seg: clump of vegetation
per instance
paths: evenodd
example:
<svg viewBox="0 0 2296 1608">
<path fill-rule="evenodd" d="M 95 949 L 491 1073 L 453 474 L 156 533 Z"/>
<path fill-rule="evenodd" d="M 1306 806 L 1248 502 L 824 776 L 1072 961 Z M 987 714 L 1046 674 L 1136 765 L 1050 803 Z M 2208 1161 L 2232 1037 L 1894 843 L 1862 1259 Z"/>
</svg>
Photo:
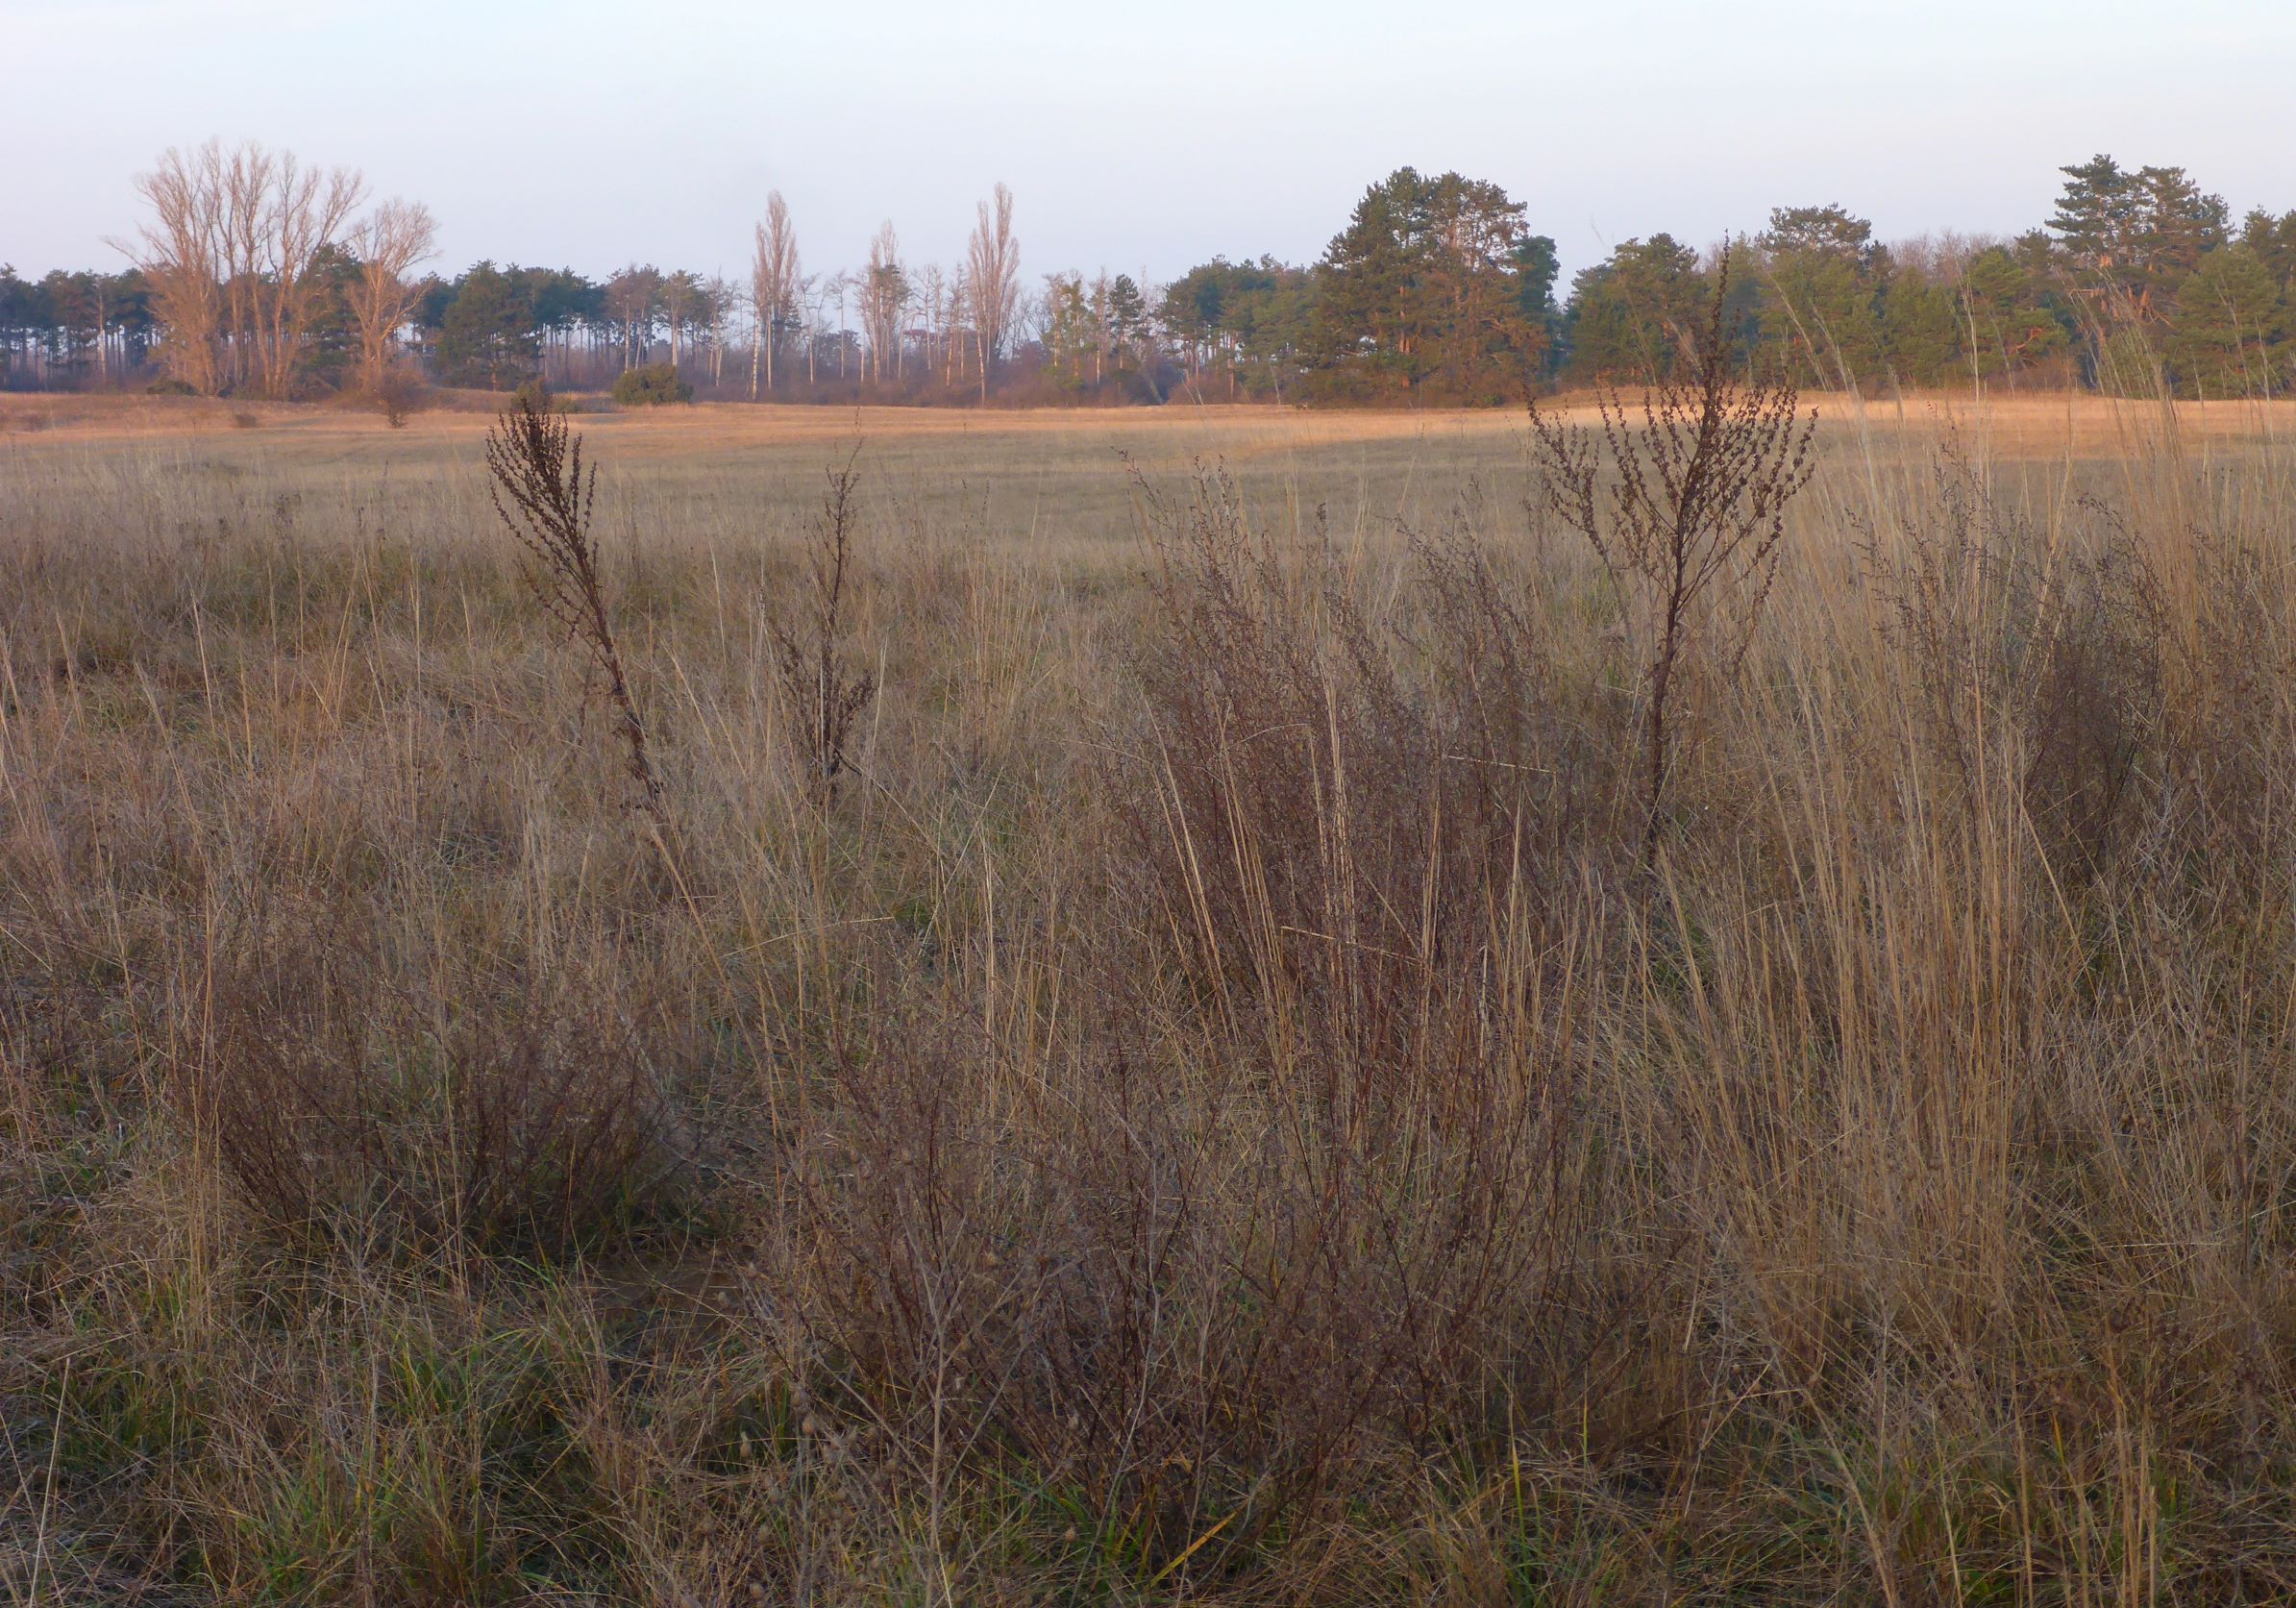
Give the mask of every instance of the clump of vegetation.
<svg viewBox="0 0 2296 1608">
<path fill-rule="evenodd" d="M 2018 513 L 1987 497 L 1974 470 L 1956 451 L 1939 463 L 1934 524 L 1868 556 L 1889 638 L 1904 656 L 1907 701 L 1925 724 L 1927 740 L 1950 767 L 1940 801 L 1965 821 L 2003 779 L 2013 779 L 2026 818 L 2062 876 L 2086 877 L 2105 868 L 2146 806 L 2148 791 L 2170 782 L 2169 726 L 2162 705 L 2173 651 L 2164 585 L 2122 521 L 2096 502 L 2078 504 L 2069 515 L 2091 527 L 2054 551 Z M 2206 679 L 2212 683 L 2232 669 L 2219 665 Z"/>
<path fill-rule="evenodd" d="M 429 401 L 429 388 L 418 373 L 404 367 L 393 367 L 383 372 L 370 387 L 370 397 L 390 429 L 404 429 L 410 415 Z"/>
<path fill-rule="evenodd" d="M 691 402 L 694 388 L 668 363 L 637 366 L 626 370 L 615 379 L 611 393 L 614 403 L 626 407 L 649 407 Z"/>
<path fill-rule="evenodd" d="M 455 1245 L 484 1250 L 561 1250 L 580 1246 L 633 1214 L 649 1212 L 674 1173 L 664 1151 L 663 1099 L 630 1021 L 629 994 L 602 974 L 555 976 L 441 954 L 418 993 L 387 981 L 389 963 L 338 919 L 307 928 L 256 926 L 238 936 L 229 973 L 219 978 L 212 1048 L 200 1072 L 198 1114 L 222 1164 L 247 1200 L 275 1226 L 352 1244 L 398 1242 L 418 1250 Z"/>
</svg>

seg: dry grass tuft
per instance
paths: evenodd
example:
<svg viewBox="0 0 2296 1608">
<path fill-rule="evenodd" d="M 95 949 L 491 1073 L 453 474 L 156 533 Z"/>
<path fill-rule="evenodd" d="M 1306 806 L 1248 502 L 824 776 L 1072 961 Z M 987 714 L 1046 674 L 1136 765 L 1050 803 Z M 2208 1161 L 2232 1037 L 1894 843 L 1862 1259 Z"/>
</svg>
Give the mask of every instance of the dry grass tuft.
<svg viewBox="0 0 2296 1608">
<path fill-rule="evenodd" d="M 300 922 L 257 915 L 219 946 L 213 1027 L 194 1086 L 195 1111 L 217 1159 L 247 1200 L 273 1225 L 340 1240 L 561 1252 L 656 1210 L 673 1177 L 664 1091 L 630 1012 L 639 1005 L 609 957 L 537 975 L 534 965 L 458 955 L 427 956 L 414 988 L 394 983 L 390 964 L 341 919 Z"/>
</svg>

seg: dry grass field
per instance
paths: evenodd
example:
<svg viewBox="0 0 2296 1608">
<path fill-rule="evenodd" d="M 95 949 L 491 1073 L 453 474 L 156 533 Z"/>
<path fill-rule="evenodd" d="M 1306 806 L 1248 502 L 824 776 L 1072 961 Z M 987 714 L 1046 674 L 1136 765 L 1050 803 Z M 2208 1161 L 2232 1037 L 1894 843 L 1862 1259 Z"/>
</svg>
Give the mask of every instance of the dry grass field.
<svg viewBox="0 0 2296 1608">
<path fill-rule="evenodd" d="M 1693 615 L 1656 822 L 1637 766 L 1653 618 L 1543 506 L 1521 416 L 1198 410 L 1033 413 L 704 408 L 575 416 L 597 483 L 603 596 L 657 792 L 635 780 L 598 657 L 539 608 L 488 493 L 482 411 L 371 415 L 160 400 L 0 398 L 0 1582 L 18 1603 L 2272 1603 L 2296 1588 L 2296 408 L 2022 398 L 1820 406 L 1819 454 L 1768 589 L 1718 585 Z M 858 448 L 852 574 L 825 612 L 825 477 Z M 825 735 L 825 690 L 857 687 L 850 731 Z"/>
</svg>

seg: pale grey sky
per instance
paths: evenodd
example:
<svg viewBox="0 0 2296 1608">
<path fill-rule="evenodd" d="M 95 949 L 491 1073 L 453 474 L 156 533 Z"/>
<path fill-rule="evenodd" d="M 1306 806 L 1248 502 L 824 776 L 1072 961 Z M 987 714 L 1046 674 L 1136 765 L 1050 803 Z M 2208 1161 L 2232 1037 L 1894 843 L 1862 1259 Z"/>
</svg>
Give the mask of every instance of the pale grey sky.
<svg viewBox="0 0 2296 1608">
<path fill-rule="evenodd" d="M 1367 184 L 1404 162 L 1501 182 L 1577 268 L 1619 239 L 1666 229 L 1697 244 L 1763 222 L 1770 206 L 1841 201 L 1893 237 L 1938 229 L 2013 233 L 2046 214 L 2061 164 L 2108 150 L 2128 162 L 2184 163 L 2234 207 L 2296 208 L 2288 91 L 2296 31 L 2292 0 L 1800 0 L 1275 4 L 1263 0 L 1167 0 L 1119 7 L 1026 0 L 997 7 L 903 0 L 862 5 L 576 0 L 0 0 L 0 259 L 26 272 L 118 262 L 102 242 L 136 221 L 132 178 L 168 145 L 247 137 L 364 170 L 374 190 L 426 201 L 441 220 L 443 270 L 484 257 L 604 272 L 632 258 L 706 272 L 740 269 L 765 192 L 778 186 L 790 201 L 809 267 L 858 262 L 876 225 L 890 217 L 912 260 L 953 260 L 977 200 L 1000 178 L 1013 186 L 1025 270 L 1125 268 L 1163 278 L 1213 254 L 1318 255 Z"/>
</svg>

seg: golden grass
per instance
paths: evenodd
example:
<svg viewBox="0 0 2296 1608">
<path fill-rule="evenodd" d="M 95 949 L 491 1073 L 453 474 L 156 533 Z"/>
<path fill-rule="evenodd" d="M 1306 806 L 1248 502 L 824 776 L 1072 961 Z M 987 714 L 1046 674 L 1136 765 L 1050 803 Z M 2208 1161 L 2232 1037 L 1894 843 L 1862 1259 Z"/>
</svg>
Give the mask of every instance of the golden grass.
<svg viewBox="0 0 2296 1608">
<path fill-rule="evenodd" d="M 0 1576 L 18 1602 L 2269 1601 L 2296 1595 L 2296 892 L 2284 845 L 2296 783 L 2296 513 L 2283 406 L 2159 408 L 2071 397 L 1820 404 L 1824 458 L 1743 666 L 1694 679 L 1658 864 L 1645 871 L 1630 781 L 1637 631 L 1583 555 L 1525 514 L 1531 469 L 1520 417 L 1194 409 L 1027 413 L 710 408 L 583 416 L 614 620 L 663 796 L 639 808 L 577 648 L 535 617 L 484 491 L 481 413 L 368 414 L 130 399 L 0 399 Z M 827 467 L 864 442 L 852 665 L 878 682 L 834 800 L 809 778 L 770 651 Z"/>
<path fill-rule="evenodd" d="M 704 405 L 584 413 L 583 427 L 645 454 L 746 451 L 852 439 L 857 433 L 888 447 L 1062 438 L 1088 452 L 1110 444 L 1186 452 L 1199 442 L 1259 450 L 1303 450 L 1359 442 L 1474 442 L 1519 437 L 1521 419 L 1508 409 L 1349 410 L 1175 404 L 1165 408 L 995 409 Z M 2170 414 L 2186 441 L 2277 442 L 2296 429 L 2296 400 L 2133 404 L 2089 393 L 1914 393 L 1878 399 L 1812 392 L 1803 398 L 1831 427 L 1853 432 L 1862 425 L 1886 439 L 1923 442 L 1944 422 L 1984 429 L 2003 452 L 2021 458 L 2116 456 Z M 0 393 L 0 433 L 84 442 L 237 432 L 233 415 L 249 411 L 273 440 L 333 453 L 372 436 L 379 450 L 420 459 L 439 444 L 482 436 L 495 400 L 482 393 L 445 393 L 450 403 L 410 414 L 404 432 L 389 432 L 379 414 L 364 408 L 94 393 Z M 1582 407 L 1566 394 L 1556 406 L 1569 412 Z"/>
</svg>

